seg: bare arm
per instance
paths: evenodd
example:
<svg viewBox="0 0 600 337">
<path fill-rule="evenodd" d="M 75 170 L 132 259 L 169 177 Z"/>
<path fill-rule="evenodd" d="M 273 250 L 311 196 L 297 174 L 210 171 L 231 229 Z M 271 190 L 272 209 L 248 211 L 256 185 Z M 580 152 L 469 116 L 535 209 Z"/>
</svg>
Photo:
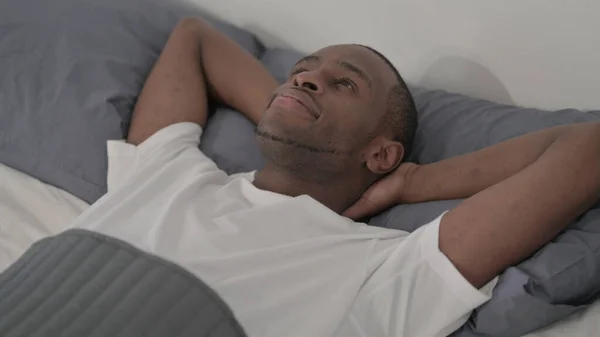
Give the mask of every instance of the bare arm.
<svg viewBox="0 0 600 337">
<path fill-rule="evenodd" d="M 547 129 L 517 137 L 487 148 L 464 155 L 458 156 L 430 164 L 412 167 L 413 171 L 405 172 L 410 175 L 401 197 L 401 203 L 415 203 L 436 200 L 443 200 L 467 198 L 485 189 L 510 177 L 530 165 L 541 156 L 558 137 L 573 130 L 580 126 L 574 125 L 567 125 Z"/>
<path fill-rule="evenodd" d="M 220 101 L 240 111 L 257 124 L 271 93 L 277 86 L 277 82 L 258 61 L 234 42 L 199 19 L 189 18 L 181 21 L 173 30 L 163 51 L 146 81 L 134 110 L 127 142 L 138 145 L 157 131 L 171 124 L 187 121 L 196 123 L 204 127 L 207 120 L 207 93 L 211 92 Z"/>
<path fill-rule="evenodd" d="M 548 242 L 600 198 L 600 123 L 587 123 L 555 128 L 523 136 L 477 152 L 417 168 L 412 174 L 405 198 L 416 201 L 471 197 L 445 215 L 440 226 L 440 248 L 467 279 L 476 287 L 484 285 L 505 269 L 527 257 Z"/>
</svg>

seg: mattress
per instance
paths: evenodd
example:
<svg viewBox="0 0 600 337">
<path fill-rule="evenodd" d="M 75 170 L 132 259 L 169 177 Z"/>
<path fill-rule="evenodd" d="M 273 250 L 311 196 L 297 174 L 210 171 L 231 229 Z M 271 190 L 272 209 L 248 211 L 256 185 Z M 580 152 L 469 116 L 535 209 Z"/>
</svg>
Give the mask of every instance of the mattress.
<svg viewBox="0 0 600 337">
<path fill-rule="evenodd" d="M 89 206 L 85 202 L 62 190 L 42 182 L 25 174 L 0 164 L 0 272 L 23 254 L 33 242 L 45 237 L 59 233 L 69 228 L 72 221 Z M 553 337 L 574 336 L 583 337 L 600 335 L 600 301 L 586 310 L 553 325 L 523 337 Z"/>
</svg>

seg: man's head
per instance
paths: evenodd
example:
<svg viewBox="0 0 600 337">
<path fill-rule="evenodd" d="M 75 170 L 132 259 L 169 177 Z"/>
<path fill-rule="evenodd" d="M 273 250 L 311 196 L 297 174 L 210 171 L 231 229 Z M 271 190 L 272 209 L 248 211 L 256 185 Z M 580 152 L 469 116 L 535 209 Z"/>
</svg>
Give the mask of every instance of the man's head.
<svg viewBox="0 0 600 337">
<path fill-rule="evenodd" d="M 406 85 L 392 64 L 380 53 L 368 47 L 357 45 L 338 45 L 325 48 L 299 61 L 294 67 L 287 81 L 276 90 L 258 127 L 257 132 L 262 150 L 269 162 L 305 180 L 322 183 L 338 178 L 351 179 L 362 184 L 371 183 L 397 167 L 410 151 L 417 123 L 415 105 Z"/>
</svg>

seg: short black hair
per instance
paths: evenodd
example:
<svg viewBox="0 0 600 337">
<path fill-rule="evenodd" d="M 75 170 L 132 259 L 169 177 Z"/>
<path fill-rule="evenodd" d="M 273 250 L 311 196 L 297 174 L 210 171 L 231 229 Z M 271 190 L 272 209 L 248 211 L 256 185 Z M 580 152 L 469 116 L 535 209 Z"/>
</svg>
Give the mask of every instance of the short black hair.
<svg viewBox="0 0 600 337">
<path fill-rule="evenodd" d="M 381 126 L 391 131 L 394 136 L 394 140 L 399 142 L 403 145 L 405 153 L 404 159 L 411 154 L 414 139 L 418 123 L 418 115 L 415 103 L 408 87 L 399 72 L 389 59 L 374 48 L 364 45 L 358 45 L 369 50 L 375 54 L 387 64 L 395 74 L 398 83 L 390 90 L 388 101 L 388 110 L 382 119 Z"/>
</svg>

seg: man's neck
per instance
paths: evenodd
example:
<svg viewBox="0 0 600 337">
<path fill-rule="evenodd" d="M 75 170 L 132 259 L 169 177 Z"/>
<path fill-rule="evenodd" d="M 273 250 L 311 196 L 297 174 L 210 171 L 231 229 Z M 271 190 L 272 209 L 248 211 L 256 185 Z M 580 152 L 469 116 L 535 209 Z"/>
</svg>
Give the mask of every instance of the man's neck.
<svg viewBox="0 0 600 337">
<path fill-rule="evenodd" d="M 267 164 L 263 169 L 256 173 L 253 184 L 260 189 L 269 191 L 294 197 L 302 195 L 307 195 L 318 201 L 327 207 L 339 214 L 346 210 L 354 201 L 360 197 L 361 191 L 357 191 L 355 184 L 348 184 L 346 180 L 341 177 L 337 179 L 328 179 L 327 183 L 311 181 L 304 179 L 292 174 L 286 170 L 282 170 L 271 165 Z"/>
</svg>

